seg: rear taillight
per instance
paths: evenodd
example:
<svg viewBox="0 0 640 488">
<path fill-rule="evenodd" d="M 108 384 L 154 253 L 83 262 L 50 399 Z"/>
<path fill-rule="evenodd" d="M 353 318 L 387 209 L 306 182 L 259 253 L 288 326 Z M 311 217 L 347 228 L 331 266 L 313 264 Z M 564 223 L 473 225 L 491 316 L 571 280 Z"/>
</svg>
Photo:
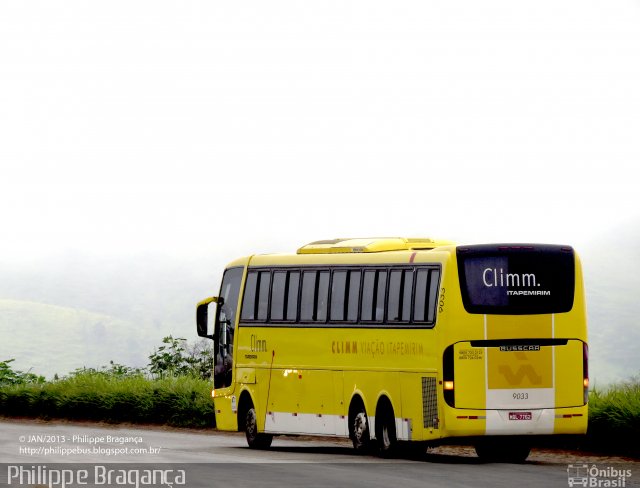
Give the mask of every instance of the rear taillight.
<svg viewBox="0 0 640 488">
<path fill-rule="evenodd" d="M 588 361 L 588 347 L 587 343 L 583 343 L 583 380 L 584 400 L 584 404 L 588 403 L 589 382 Z"/>
<path fill-rule="evenodd" d="M 443 393 L 445 402 L 451 407 L 455 407 L 454 377 L 454 346 L 452 345 L 445 349 L 443 356 Z"/>
</svg>

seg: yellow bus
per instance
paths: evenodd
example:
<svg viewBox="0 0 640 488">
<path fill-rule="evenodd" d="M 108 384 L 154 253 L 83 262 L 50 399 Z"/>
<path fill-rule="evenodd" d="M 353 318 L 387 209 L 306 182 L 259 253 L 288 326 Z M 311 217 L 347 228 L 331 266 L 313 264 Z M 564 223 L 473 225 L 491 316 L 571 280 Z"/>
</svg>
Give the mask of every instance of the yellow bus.
<svg viewBox="0 0 640 488">
<path fill-rule="evenodd" d="M 268 448 L 275 434 L 349 437 L 357 450 L 375 449 L 384 456 L 392 454 L 399 445 L 435 445 L 445 443 L 473 444 L 479 456 L 489 460 L 522 461 L 528 456 L 534 436 L 585 434 L 587 425 L 588 359 L 585 300 L 580 260 L 570 246 L 527 244 L 456 245 L 431 239 L 372 238 L 317 241 L 299 248 L 295 254 L 254 255 L 231 262 L 225 270 L 219 295 L 197 304 L 197 334 L 213 339 L 215 351 L 213 402 L 218 430 L 244 431 L 250 448 Z M 216 301 L 215 313 L 209 314 L 209 305 Z"/>
</svg>

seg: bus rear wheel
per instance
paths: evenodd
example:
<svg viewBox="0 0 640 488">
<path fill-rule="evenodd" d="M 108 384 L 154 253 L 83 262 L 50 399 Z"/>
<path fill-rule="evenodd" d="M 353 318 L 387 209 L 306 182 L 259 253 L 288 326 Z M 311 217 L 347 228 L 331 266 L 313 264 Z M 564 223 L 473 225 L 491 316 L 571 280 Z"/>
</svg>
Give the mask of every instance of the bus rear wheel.
<svg viewBox="0 0 640 488">
<path fill-rule="evenodd" d="M 481 460 L 485 462 L 514 463 L 523 463 L 529 455 L 531 450 L 530 446 L 522 442 L 503 440 L 497 441 L 487 441 L 480 443 L 475 446 L 476 453 Z"/>
<path fill-rule="evenodd" d="M 384 406 L 380 414 L 376 416 L 375 428 L 376 432 L 376 440 L 378 448 L 378 452 L 381 457 L 386 458 L 394 456 L 397 450 L 397 443 L 395 419 L 393 412 L 390 406 Z"/>
<path fill-rule="evenodd" d="M 265 449 L 269 448 L 272 442 L 273 436 L 268 434 L 258 433 L 257 422 L 257 418 L 255 409 L 252 405 L 247 411 L 246 416 L 245 429 L 246 439 L 249 447 L 253 449 Z"/>
</svg>

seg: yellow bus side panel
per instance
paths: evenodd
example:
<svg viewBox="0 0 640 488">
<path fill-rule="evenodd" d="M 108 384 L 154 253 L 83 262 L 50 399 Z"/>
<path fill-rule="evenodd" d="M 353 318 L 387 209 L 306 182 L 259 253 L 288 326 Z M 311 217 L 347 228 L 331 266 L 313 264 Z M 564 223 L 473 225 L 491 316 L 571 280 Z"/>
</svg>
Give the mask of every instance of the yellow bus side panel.
<svg viewBox="0 0 640 488">
<path fill-rule="evenodd" d="M 454 345 L 455 379 L 455 404 L 465 408 L 484 408 L 486 404 L 486 398 L 485 377 L 486 373 L 485 366 L 486 361 L 485 358 L 486 348 L 472 348 L 469 342 L 461 342 Z"/>
<path fill-rule="evenodd" d="M 227 396 L 222 396 L 214 398 L 214 403 L 216 424 L 216 428 L 223 431 L 233 431 L 237 430 L 237 417 L 235 412 L 232 412 L 232 395 Z"/>
<path fill-rule="evenodd" d="M 576 340 L 569 340 L 567 345 L 555 347 L 555 359 L 557 375 L 559 382 L 561 382 L 561 387 L 557 387 L 555 392 L 556 398 L 556 405 L 563 406 L 581 406 L 584 401 L 584 391 L 582 382 L 578 380 L 582 377 L 582 368 L 583 342 Z"/>
</svg>

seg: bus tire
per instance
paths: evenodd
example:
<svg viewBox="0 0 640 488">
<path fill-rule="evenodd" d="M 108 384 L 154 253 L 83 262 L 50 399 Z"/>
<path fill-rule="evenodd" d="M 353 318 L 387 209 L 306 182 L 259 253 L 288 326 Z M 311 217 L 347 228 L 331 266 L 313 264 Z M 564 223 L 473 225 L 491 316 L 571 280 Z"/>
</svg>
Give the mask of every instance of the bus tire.
<svg viewBox="0 0 640 488">
<path fill-rule="evenodd" d="M 378 449 L 378 453 L 381 457 L 386 458 L 393 457 L 397 452 L 398 445 L 397 441 L 395 419 L 393 409 L 388 401 L 386 401 L 378 407 L 376 414 L 375 430 L 376 432 L 376 441 Z"/>
<path fill-rule="evenodd" d="M 257 417 L 254 406 L 250 406 L 246 414 L 245 429 L 245 433 L 248 446 L 253 449 L 268 449 L 272 442 L 273 436 L 268 434 L 258 433 L 257 422 Z"/>
<path fill-rule="evenodd" d="M 355 450 L 361 453 L 369 452 L 371 447 L 371 438 L 369 428 L 369 423 L 365 408 L 361 401 L 357 401 L 351 406 L 349 418 L 349 433 Z"/>
<path fill-rule="evenodd" d="M 530 453 L 531 447 L 523 442 L 503 441 L 488 441 L 479 443 L 475 447 L 476 453 L 481 460 L 485 462 L 510 463 L 522 463 L 526 460 Z"/>
</svg>

